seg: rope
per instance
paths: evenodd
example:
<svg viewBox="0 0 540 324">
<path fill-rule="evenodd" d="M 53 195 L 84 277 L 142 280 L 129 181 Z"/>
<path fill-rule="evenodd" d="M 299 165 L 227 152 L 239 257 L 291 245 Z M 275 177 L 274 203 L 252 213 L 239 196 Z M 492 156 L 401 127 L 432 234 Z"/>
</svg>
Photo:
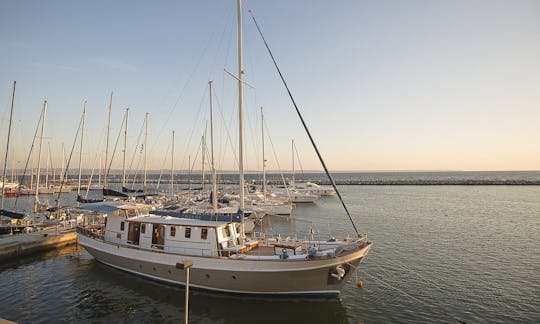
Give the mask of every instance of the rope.
<svg viewBox="0 0 540 324">
<path fill-rule="evenodd" d="M 293 204 L 290 193 L 289 188 L 285 180 L 283 172 L 280 165 L 272 139 L 269 129 L 268 129 L 266 120 L 265 119 L 264 124 L 264 125 L 268 139 L 269 139 L 274 157 L 275 160 L 278 167 L 283 184 L 284 184 L 287 195 L 289 198 L 289 204 L 291 205 Z M 292 217 L 292 212 L 291 214 L 291 219 Z"/>
<path fill-rule="evenodd" d="M 41 112 L 40 117 L 38 121 L 32 142 L 31 146 L 25 165 L 24 169 L 19 181 L 18 191 L 19 195 L 18 194 L 15 200 L 14 207 L 14 209 L 17 205 L 17 204 L 20 194 L 22 188 L 22 184 L 24 179 L 25 178 L 27 169 L 32 155 L 35 144 L 35 142 L 40 124 L 41 124 L 43 116 L 43 112 Z"/>
<path fill-rule="evenodd" d="M 104 140 L 104 135 L 106 127 L 106 125 L 105 124 L 101 130 L 101 131 L 98 143 L 97 152 L 97 153 L 92 164 L 91 174 L 90 175 L 88 179 L 88 181 L 87 188 L 85 193 L 84 198 L 87 198 L 88 196 L 92 180 L 94 175 L 95 167 L 99 158 L 100 159 L 101 159 L 101 147 Z M 99 172 L 101 175 L 102 169 L 101 160 L 100 160 L 99 167 Z"/>
<path fill-rule="evenodd" d="M 60 210 L 60 198 L 62 191 L 64 185 L 66 181 L 70 163 L 72 157 L 77 141 L 77 139 L 81 130 L 84 117 L 84 115 L 82 115 L 80 121 L 72 147 L 67 161 L 66 166 L 62 180 L 56 201 L 57 205 L 58 220 L 59 220 Z"/>
<path fill-rule="evenodd" d="M 269 54 L 280 77 L 294 106 L 298 116 L 299 117 L 306 132 L 313 146 L 321 164 L 333 187 L 337 195 L 341 202 L 343 207 L 346 212 L 355 231 L 358 237 L 361 237 L 351 216 L 339 191 L 332 176 L 331 176 L 325 163 L 304 120 L 295 101 L 289 88 L 282 74 L 272 53 L 266 40 L 263 35 L 261 30 L 250 8 L 248 11 L 262 39 Z"/>
<path fill-rule="evenodd" d="M 119 130 L 119 133 L 116 140 L 109 165 L 106 169 L 105 179 L 106 178 L 108 178 L 112 165 L 116 151 L 118 144 L 119 140 L 121 136 L 125 121 L 125 118 L 122 118 L 122 123 Z M 106 162 L 107 164 L 107 161 Z"/>
</svg>

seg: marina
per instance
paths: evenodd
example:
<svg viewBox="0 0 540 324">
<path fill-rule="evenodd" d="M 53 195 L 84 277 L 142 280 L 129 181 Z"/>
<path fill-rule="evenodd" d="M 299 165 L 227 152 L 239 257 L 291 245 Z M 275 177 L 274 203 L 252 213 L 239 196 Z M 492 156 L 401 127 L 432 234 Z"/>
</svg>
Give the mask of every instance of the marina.
<svg viewBox="0 0 540 324">
<path fill-rule="evenodd" d="M 540 264 L 536 251 L 540 222 L 539 186 L 344 186 L 343 191 L 357 220 L 370 227 L 370 237 L 381 244 L 375 245 L 357 277 L 365 283 L 360 289 L 354 280 L 349 280 L 338 299 L 277 298 L 245 297 L 235 295 L 210 293 L 190 288 L 190 322 L 250 323 L 263 314 L 266 322 L 283 322 L 282 313 L 289 314 L 291 321 L 341 323 L 376 322 L 435 322 L 456 323 L 455 316 L 467 323 L 487 322 L 494 323 L 535 323 L 540 317 L 538 299 L 534 298 L 540 288 L 536 269 Z M 0 317 L 21 323 L 92 321 L 149 321 L 172 322 L 184 321 L 184 289 L 180 286 L 172 286 L 117 270 L 98 262 L 80 246 L 71 245 L 66 247 L 23 259 L 1 264 Z M 304 205 L 296 207 L 294 223 L 279 217 L 270 217 L 265 225 L 283 233 L 288 229 L 307 233 L 310 227 L 320 227 L 323 236 L 329 222 L 336 222 L 338 228 L 346 228 L 346 223 L 326 217 L 337 211 L 334 197 L 320 199 L 315 205 Z M 59 296 L 51 301 L 50 295 Z M 539 176 L 537 171 L 529 176 Z"/>
<path fill-rule="evenodd" d="M 268 2 L 255 0 L 139 2 L 98 0 L 87 3 L 29 1 L 4 3 L 0 12 L 2 55 L 0 65 L 0 155 L 3 161 L 0 182 L 0 323 L 384 323 L 540 323 L 540 199 L 539 66 L 540 3 L 495 1 L 352 1 L 336 3 L 321 1 Z"/>
</svg>

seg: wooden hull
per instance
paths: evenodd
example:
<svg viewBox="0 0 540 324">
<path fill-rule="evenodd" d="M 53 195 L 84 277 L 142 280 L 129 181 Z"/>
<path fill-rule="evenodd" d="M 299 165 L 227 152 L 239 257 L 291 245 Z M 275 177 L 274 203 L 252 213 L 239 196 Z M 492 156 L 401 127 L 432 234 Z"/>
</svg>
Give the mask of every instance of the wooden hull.
<svg viewBox="0 0 540 324">
<path fill-rule="evenodd" d="M 139 249 L 105 242 L 79 234 L 79 243 L 100 262 L 119 269 L 139 275 L 177 285 L 185 285 L 185 271 L 176 268 L 176 264 L 185 260 L 190 260 L 194 263 L 190 273 L 190 286 L 207 290 L 230 293 L 264 295 L 308 295 L 337 296 L 348 278 L 368 252 L 371 247 L 371 243 L 358 250 L 339 257 L 313 260 L 248 260 L 225 258 L 186 256 Z M 336 266 L 341 266 L 345 271 L 345 275 L 339 280 L 334 275 L 336 271 Z"/>
</svg>

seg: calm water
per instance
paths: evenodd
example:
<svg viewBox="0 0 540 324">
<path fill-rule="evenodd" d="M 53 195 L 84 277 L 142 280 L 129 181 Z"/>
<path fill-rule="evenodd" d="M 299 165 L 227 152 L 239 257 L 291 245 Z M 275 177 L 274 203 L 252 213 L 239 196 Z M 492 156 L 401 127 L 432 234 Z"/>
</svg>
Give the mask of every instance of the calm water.
<svg viewBox="0 0 540 324">
<path fill-rule="evenodd" d="M 406 322 L 423 323 L 464 321 L 468 323 L 540 323 L 540 186 L 343 186 L 342 192 L 358 227 L 376 243 L 357 275 L 365 283 L 363 288 L 356 288 L 354 276 L 339 299 L 322 300 L 310 299 L 270 299 L 239 297 L 193 291 L 190 298 L 190 322 L 195 323 L 354 323 Z M 17 263 L 0 265 L 0 317 L 24 323 L 97 322 L 182 322 L 184 314 L 183 289 L 164 285 L 118 271 L 98 263 L 83 250 L 71 247 Z M 299 206 L 296 210 L 294 223 L 282 218 L 272 218 L 264 225 L 267 230 L 306 233 L 311 226 L 319 228 L 321 237 L 339 234 L 335 229 L 329 234 L 330 226 L 352 233 L 345 214 L 339 207 L 337 198 L 325 198 L 312 205 Z"/>
</svg>

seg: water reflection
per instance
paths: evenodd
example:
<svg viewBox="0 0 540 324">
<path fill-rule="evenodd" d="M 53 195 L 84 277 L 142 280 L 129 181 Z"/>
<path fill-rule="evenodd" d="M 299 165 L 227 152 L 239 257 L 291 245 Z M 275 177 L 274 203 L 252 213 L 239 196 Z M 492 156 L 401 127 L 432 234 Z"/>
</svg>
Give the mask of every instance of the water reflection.
<svg viewBox="0 0 540 324">
<path fill-rule="evenodd" d="M 111 320 L 127 320 L 167 322 L 182 322 L 184 314 L 184 288 L 171 286 L 152 281 L 120 271 L 97 262 L 93 262 L 86 267 L 86 271 L 77 273 L 79 277 L 75 282 L 75 289 L 81 292 L 77 299 L 76 306 L 82 318 L 90 319 Z M 276 323 L 291 322 L 344 323 L 348 322 L 346 310 L 340 299 L 323 299 L 252 297 L 224 294 L 217 294 L 193 289 L 190 293 L 190 319 L 194 322 L 208 322 L 231 323 L 272 322 Z"/>
</svg>

